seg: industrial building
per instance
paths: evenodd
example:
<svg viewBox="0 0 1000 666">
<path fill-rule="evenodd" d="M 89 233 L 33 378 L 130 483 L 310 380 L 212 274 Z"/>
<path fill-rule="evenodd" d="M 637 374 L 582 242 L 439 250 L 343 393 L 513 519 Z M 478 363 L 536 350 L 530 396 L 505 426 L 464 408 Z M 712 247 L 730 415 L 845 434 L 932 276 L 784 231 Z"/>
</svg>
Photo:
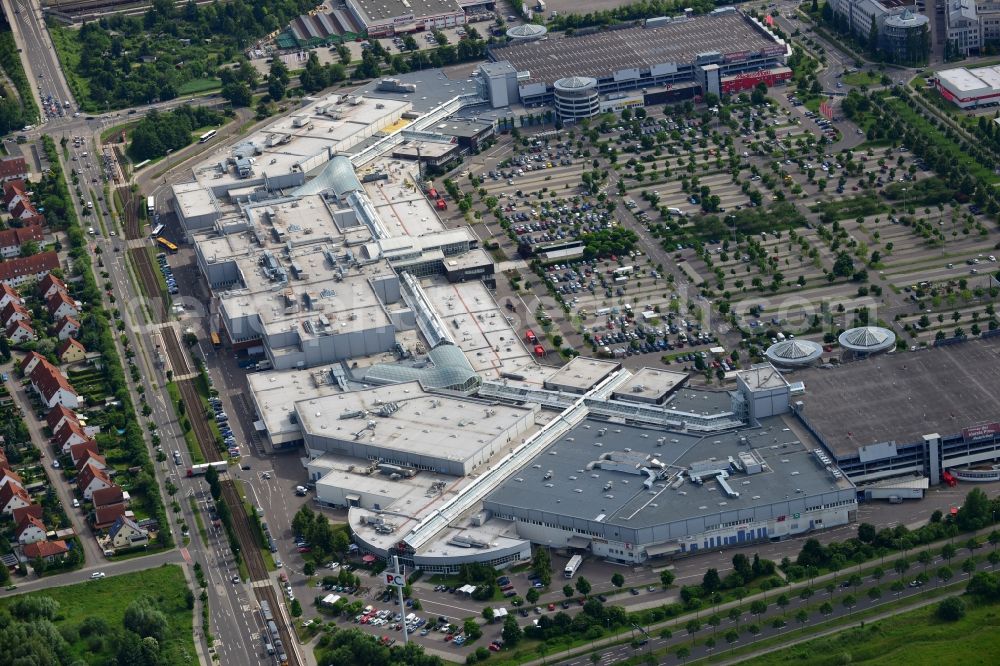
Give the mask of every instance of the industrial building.
<svg viewBox="0 0 1000 666">
<path fill-rule="evenodd" d="M 758 21 L 733 8 L 720 8 L 706 16 L 651 19 L 642 27 L 626 26 L 571 36 L 519 39 L 490 49 L 491 63 L 481 65 L 476 75 L 481 95 L 494 109 L 517 103 L 526 105 L 553 104 L 560 119 L 572 122 L 626 104 L 632 105 L 655 104 L 692 98 L 705 93 L 728 94 L 751 89 L 761 82 L 774 86 L 790 79 L 791 71 L 785 66 L 791 48 Z M 632 90 L 635 101 L 623 102 L 620 97 Z"/>
<path fill-rule="evenodd" d="M 806 386 L 804 397 L 794 405 L 796 416 L 822 444 L 845 475 L 857 484 L 908 479 L 915 476 L 934 486 L 942 481 L 945 471 L 958 480 L 1000 480 L 1000 404 L 991 383 L 982 381 L 1000 371 L 1000 339 L 993 337 L 903 355 L 884 355 L 829 370 L 809 370 L 796 375 Z"/>
<path fill-rule="evenodd" d="M 993 106 L 1000 103 L 1000 66 L 995 65 L 977 68 L 970 68 L 961 67 L 938 71 L 935 76 L 935 86 L 942 96 L 961 108 L 976 108 L 984 106 Z"/>
</svg>

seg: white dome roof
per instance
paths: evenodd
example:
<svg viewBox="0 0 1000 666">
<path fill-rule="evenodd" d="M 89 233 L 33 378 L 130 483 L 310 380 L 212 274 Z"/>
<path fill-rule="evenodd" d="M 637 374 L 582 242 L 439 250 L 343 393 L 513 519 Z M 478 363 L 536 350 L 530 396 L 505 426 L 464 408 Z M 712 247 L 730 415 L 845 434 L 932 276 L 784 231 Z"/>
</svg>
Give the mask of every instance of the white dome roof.
<svg viewBox="0 0 1000 666">
<path fill-rule="evenodd" d="M 765 351 L 765 355 L 773 362 L 785 365 L 805 365 L 818 359 L 823 353 L 822 345 L 808 340 L 787 340 L 773 345 Z"/>
<path fill-rule="evenodd" d="M 841 334 L 838 339 L 841 346 L 853 351 L 869 353 L 886 350 L 894 345 L 896 338 L 894 333 L 886 328 L 869 326 L 850 329 Z"/>
</svg>

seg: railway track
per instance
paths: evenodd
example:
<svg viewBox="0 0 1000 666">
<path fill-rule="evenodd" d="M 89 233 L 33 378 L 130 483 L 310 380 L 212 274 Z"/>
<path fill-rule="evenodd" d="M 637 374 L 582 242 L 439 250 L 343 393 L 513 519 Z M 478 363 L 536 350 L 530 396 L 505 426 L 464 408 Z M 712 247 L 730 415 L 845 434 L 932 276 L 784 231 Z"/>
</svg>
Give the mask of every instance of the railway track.
<svg viewBox="0 0 1000 666">
<path fill-rule="evenodd" d="M 124 217 L 125 237 L 129 240 L 134 240 L 143 238 L 142 230 L 137 208 L 137 202 L 134 193 L 128 185 L 123 185 L 118 187 L 118 193 L 124 208 Z"/>
<path fill-rule="evenodd" d="M 179 344 L 175 329 L 169 326 L 165 326 L 160 329 L 165 349 L 169 359 L 171 368 L 175 375 L 185 375 L 190 372 L 190 368 Z"/>
<path fill-rule="evenodd" d="M 158 273 L 158 269 L 154 266 L 146 247 L 128 249 L 128 254 L 138 273 L 147 301 L 153 323 L 162 323 L 167 321 L 166 303 L 162 295 L 162 287 Z"/>
<path fill-rule="evenodd" d="M 234 526 L 243 556 L 249 571 L 251 581 L 268 580 L 268 574 L 260 548 L 259 541 L 255 536 L 241 498 L 232 480 L 222 481 L 223 499 L 231 510 Z"/>
<path fill-rule="evenodd" d="M 287 657 L 283 664 L 290 666 L 299 666 L 300 663 L 295 652 L 290 646 L 294 645 L 295 637 L 291 635 L 282 615 L 279 613 L 274 614 L 274 620 L 283 644 L 286 646 L 285 652 Z M 266 601 L 272 610 L 280 608 L 280 601 L 272 586 L 254 588 L 256 598 L 260 601 Z M 262 628 L 264 633 L 266 633 L 266 628 Z"/>
</svg>

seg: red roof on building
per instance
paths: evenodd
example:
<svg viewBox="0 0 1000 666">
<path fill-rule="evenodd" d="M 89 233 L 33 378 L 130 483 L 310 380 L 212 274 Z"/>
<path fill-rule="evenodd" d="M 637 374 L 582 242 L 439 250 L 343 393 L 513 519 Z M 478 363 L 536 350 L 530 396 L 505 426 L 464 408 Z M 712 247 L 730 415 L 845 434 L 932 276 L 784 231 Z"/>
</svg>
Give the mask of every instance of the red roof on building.
<svg viewBox="0 0 1000 666">
<path fill-rule="evenodd" d="M 44 230 L 42 226 L 38 224 L 29 224 L 21 227 L 17 227 L 0 231 L 0 248 L 19 247 L 25 243 L 31 241 L 38 242 L 44 240 Z"/>
<path fill-rule="evenodd" d="M 38 211 L 28 199 L 23 198 L 18 200 L 17 204 L 10 211 L 12 216 L 19 219 L 25 219 L 29 217 L 34 217 L 38 216 Z"/>
<path fill-rule="evenodd" d="M 28 174 L 27 167 L 24 157 L 19 156 L 9 157 L 0 159 L 0 179 L 7 180 L 14 178 L 22 178 Z"/>
<path fill-rule="evenodd" d="M 50 313 L 53 314 L 64 304 L 72 308 L 74 312 L 78 312 L 79 310 L 75 300 L 69 297 L 65 291 L 57 291 L 47 300 L 47 307 Z"/>
<path fill-rule="evenodd" d="M 15 532 L 15 538 L 19 539 L 22 533 L 27 529 L 32 526 L 39 528 L 43 533 L 47 531 L 45 524 L 40 520 L 42 519 L 29 514 L 22 518 L 22 519 L 17 525 Z"/>
<path fill-rule="evenodd" d="M 75 390 L 60 370 L 44 359 L 34 368 L 31 374 L 31 380 L 37 388 L 46 402 L 61 389 L 67 390 L 75 395 L 78 395 Z"/>
<path fill-rule="evenodd" d="M 96 490 L 92 493 L 92 500 L 95 507 L 102 507 L 114 504 L 124 504 L 124 494 L 122 488 L 117 485 L 111 485 L 110 487 Z"/>
<path fill-rule="evenodd" d="M 0 472 L 0 481 L 7 476 L 18 484 L 23 486 L 23 480 L 17 473 L 10 469 L 6 469 Z"/>
<path fill-rule="evenodd" d="M 19 368 L 23 374 L 31 361 L 37 359 L 39 363 L 46 362 L 45 357 L 35 351 L 31 351 L 23 358 L 20 364 Z"/>
<path fill-rule="evenodd" d="M 38 288 L 37 290 L 40 296 L 48 292 L 51 287 L 54 286 L 60 291 L 69 292 L 64 282 L 59 278 L 51 273 L 49 273 L 39 281 Z"/>
<path fill-rule="evenodd" d="M 105 472 L 95 465 L 85 464 L 79 472 L 78 477 L 78 486 L 81 490 L 85 490 L 91 483 L 95 479 L 100 479 L 110 486 L 112 482 Z"/>
<path fill-rule="evenodd" d="M 12 512 L 12 517 L 15 525 L 20 524 L 24 517 L 28 515 L 41 519 L 43 515 L 43 507 L 39 504 L 30 504 L 29 506 L 16 508 Z"/>
<path fill-rule="evenodd" d="M 67 350 L 71 347 L 79 348 L 80 351 L 85 353 L 86 350 L 82 343 L 72 338 L 68 338 L 60 344 L 56 351 L 56 355 L 61 359 Z"/>
<path fill-rule="evenodd" d="M 21 298 L 19 293 L 14 289 L 5 283 L 0 283 L 0 296 L 5 295 L 9 296 L 11 299 L 15 300 L 20 301 Z"/>
<path fill-rule="evenodd" d="M 10 300 L 0 313 L 0 321 L 6 321 L 16 313 L 26 316 L 27 320 L 31 318 L 31 313 L 17 300 Z"/>
<path fill-rule="evenodd" d="M 76 413 L 72 410 L 60 404 L 56 404 L 49 412 L 46 417 L 47 423 L 50 429 L 54 432 L 56 427 L 63 418 L 78 423 L 79 419 Z"/>
<path fill-rule="evenodd" d="M 126 508 L 124 504 L 120 502 L 98 507 L 95 506 L 93 523 L 95 528 L 101 529 L 109 527 L 114 524 L 120 518 L 125 516 Z"/>
<path fill-rule="evenodd" d="M 9 281 L 25 276 L 32 276 L 59 269 L 59 260 L 56 251 L 46 251 L 32 256 L 15 258 L 0 263 L 0 281 Z"/>
<path fill-rule="evenodd" d="M 30 495 L 19 485 L 11 483 L 7 483 L 0 487 L 0 509 L 6 507 L 14 495 L 21 497 L 26 503 L 30 504 L 31 500 Z"/>
<path fill-rule="evenodd" d="M 96 462 L 100 464 L 94 467 L 99 468 L 102 464 L 105 468 L 107 465 L 106 458 L 98 453 L 90 450 L 85 450 L 81 458 L 79 458 L 76 464 L 76 467 L 78 471 L 82 470 L 85 466 L 89 466 L 90 464 Z"/>
<path fill-rule="evenodd" d="M 87 438 L 86 441 L 71 445 L 70 450 L 71 458 L 75 464 L 85 458 L 86 452 L 99 453 L 99 449 L 97 444 L 94 440 Z M 77 434 L 86 438 L 86 435 L 79 426 L 71 422 L 69 426 L 60 430 L 60 434 L 65 433 Z M 65 441 L 69 437 L 60 437 Z"/>
<path fill-rule="evenodd" d="M 81 327 L 80 322 L 72 316 L 65 316 L 57 323 L 55 331 L 57 338 L 63 330 L 70 327 L 75 331 L 79 331 Z"/>
<path fill-rule="evenodd" d="M 23 549 L 24 556 L 30 560 L 38 558 L 46 558 L 64 554 L 68 552 L 69 548 L 64 540 L 57 540 L 53 541 L 40 541 L 26 545 Z"/>
<path fill-rule="evenodd" d="M 25 320 L 17 320 L 8 327 L 6 331 L 6 337 L 10 339 L 14 338 L 17 330 L 22 329 L 26 330 L 30 336 L 34 337 L 34 330 Z"/>
<path fill-rule="evenodd" d="M 27 193 L 26 187 L 24 181 L 20 179 L 13 179 L 3 184 L 3 199 L 5 205 L 9 205 L 12 200 L 18 195 L 26 197 Z"/>
</svg>

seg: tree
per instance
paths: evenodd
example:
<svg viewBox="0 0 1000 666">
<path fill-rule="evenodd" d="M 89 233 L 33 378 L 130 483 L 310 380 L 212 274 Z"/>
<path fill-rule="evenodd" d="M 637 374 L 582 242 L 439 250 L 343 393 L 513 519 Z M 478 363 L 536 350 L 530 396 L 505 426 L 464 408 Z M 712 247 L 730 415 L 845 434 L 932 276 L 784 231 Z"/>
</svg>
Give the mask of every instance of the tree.
<svg viewBox="0 0 1000 666">
<path fill-rule="evenodd" d="M 874 586 L 869 589 L 867 593 L 869 598 L 874 602 L 881 598 L 882 594 L 881 590 L 878 586 Z"/>
<path fill-rule="evenodd" d="M 290 612 L 293 617 L 301 617 L 303 610 L 301 604 L 297 598 L 293 599 L 290 605 Z"/>
<path fill-rule="evenodd" d="M 623 575 L 619 572 L 615 572 L 611 578 L 612 584 L 617 588 L 621 588 L 624 584 L 625 580 Z"/>
<path fill-rule="evenodd" d="M 700 621 L 696 619 L 691 619 L 686 624 L 686 630 L 689 635 L 692 635 L 700 630 L 702 625 Z"/>
<path fill-rule="evenodd" d="M 833 606 L 828 601 L 822 603 L 819 609 L 821 613 L 826 616 L 830 615 L 833 611 Z"/>
<path fill-rule="evenodd" d="M 963 562 L 962 567 L 962 571 L 966 574 L 971 576 L 976 570 L 976 564 L 974 559 L 968 558 Z"/>
<path fill-rule="evenodd" d="M 690 656 L 690 649 L 686 646 L 681 646 L 676 649 L 675 654 L 679 660 L 684 661 Z"/>
<path fill-rule="evenodd" d="M 738 641 L 739 637 L 739 633 L 735 630 L 730 630 L 726 632 L 725 637 L 726 641 L 732 646 Z"/>
<path fill-rule="evenodd" d="M 581 595 L 588 596 L 592 588 L 592 587 L 588 580 L 584 577 L 580 576 L 577 580 L 575 584 L 575 588 Z"/>
<path fill-rule="evenodd" d="M 155 602 L 149 597 L 143 596 L 130 603 L 126 609 L 123 621 L 125 628 L 142 638 L 152 637 L 161 642 L 166 638 L 168 625 L 165 614 L 156 607 Z"/>
<path fill-rule="evenodd" d="M 523 633 L 514 615 L 507 615 L 504 621 L 503 627 L 501 635 L 505 643 L 512 647 L 516 645 L 522 637 Z"/>
<path fill-rule="evenodd" d="M 808 612 L 803 609 L 797 612 L 795 616 L 796 621 L 801 624 L 805 624 L 808 620 Z"/>
<path fill-rule="evenodd" d="M 477 622 L 472 618 L 467 618 L 463 624 L 463 630 L 466 636 L 468 636 L 470 640 L 475 640 L 482 636 L 482 632 Z"/>
<path fill-rule="evenodd" d="M 527 602 L 531 604 L 535 604 L 538 600 L 540 596 L 536 588 L 532 587 L 527 592 L 525 596 Z"/>
<path fill-rule="evenodd" d="M 235 107 L 249 107 L 252 102 L 252 93 L 248 85 L 242 82 L 232 82 L 222 87 L 221 96 L 228 101 Z"/>
<path fill-rule="evenodd" d="M 876 530 L 875 526 L 869 523 L 861 523 L 858 527 L 858 539 L 864 543 L 872 544 L 876 537 Z"/>
<path fill-rule="evenodd" d="M 992 518 L 991 503 L 985 492 L 978 488 L 974 488 L 967 495 L 956 516 L 956 522 L 961 531 L 973 531 L 983 528 L 991 522 Z"/>
<path fill-rule="evenodd" d="M 665 570 L 660 572 L 660 578 L 661 586 L 665 589 L 669 588 L 673 583 L 675 579 L 675 575 L 671 571 Z"/>
<path fill-rule="evenodd" d="M 572 586 L 567 584 L 562 588 L 565 597 L 569 598 L 574 595 L 574 590 Z"/>
<path fill-rule="evenodd" d="M 482 613 L 482 617 L 489 622 L 493 621 L 495 617 L 495 613 L 492 607 L 487 606 L 483 608 Z"/>
<path fill-rule="evenodd" d="M 958 597 L 950 597 L 943 600 L 937 605 L 936 612 L 937 616 L 942 620 L 954 622 L 963 618 L 966 611 L 965 603 Z"/>
<path fill-rule="evenodd" d="M 838 254 L 833 267 L 833 275 L 840 277 L 846 277 L 852 275 L 854 272 L 854 267 L 853 260 L 850 254 L 846 252 L 842 252 Z"/>
<path fill-rule="evenodd" d="M 957 549 L 954 545 L 950 543 L 946 543 L 941 549 L 941 557 L 946 560 L 950 560 L 955 557 L 957 553 Z"/>
<path fill-rule="evenodd" d="M 715 568 L 708 568 L 703 577 L 702 587 L 706 592 L 711 593 L 721 588 L 722 582 L 717 569 Z"/>
</svg>

